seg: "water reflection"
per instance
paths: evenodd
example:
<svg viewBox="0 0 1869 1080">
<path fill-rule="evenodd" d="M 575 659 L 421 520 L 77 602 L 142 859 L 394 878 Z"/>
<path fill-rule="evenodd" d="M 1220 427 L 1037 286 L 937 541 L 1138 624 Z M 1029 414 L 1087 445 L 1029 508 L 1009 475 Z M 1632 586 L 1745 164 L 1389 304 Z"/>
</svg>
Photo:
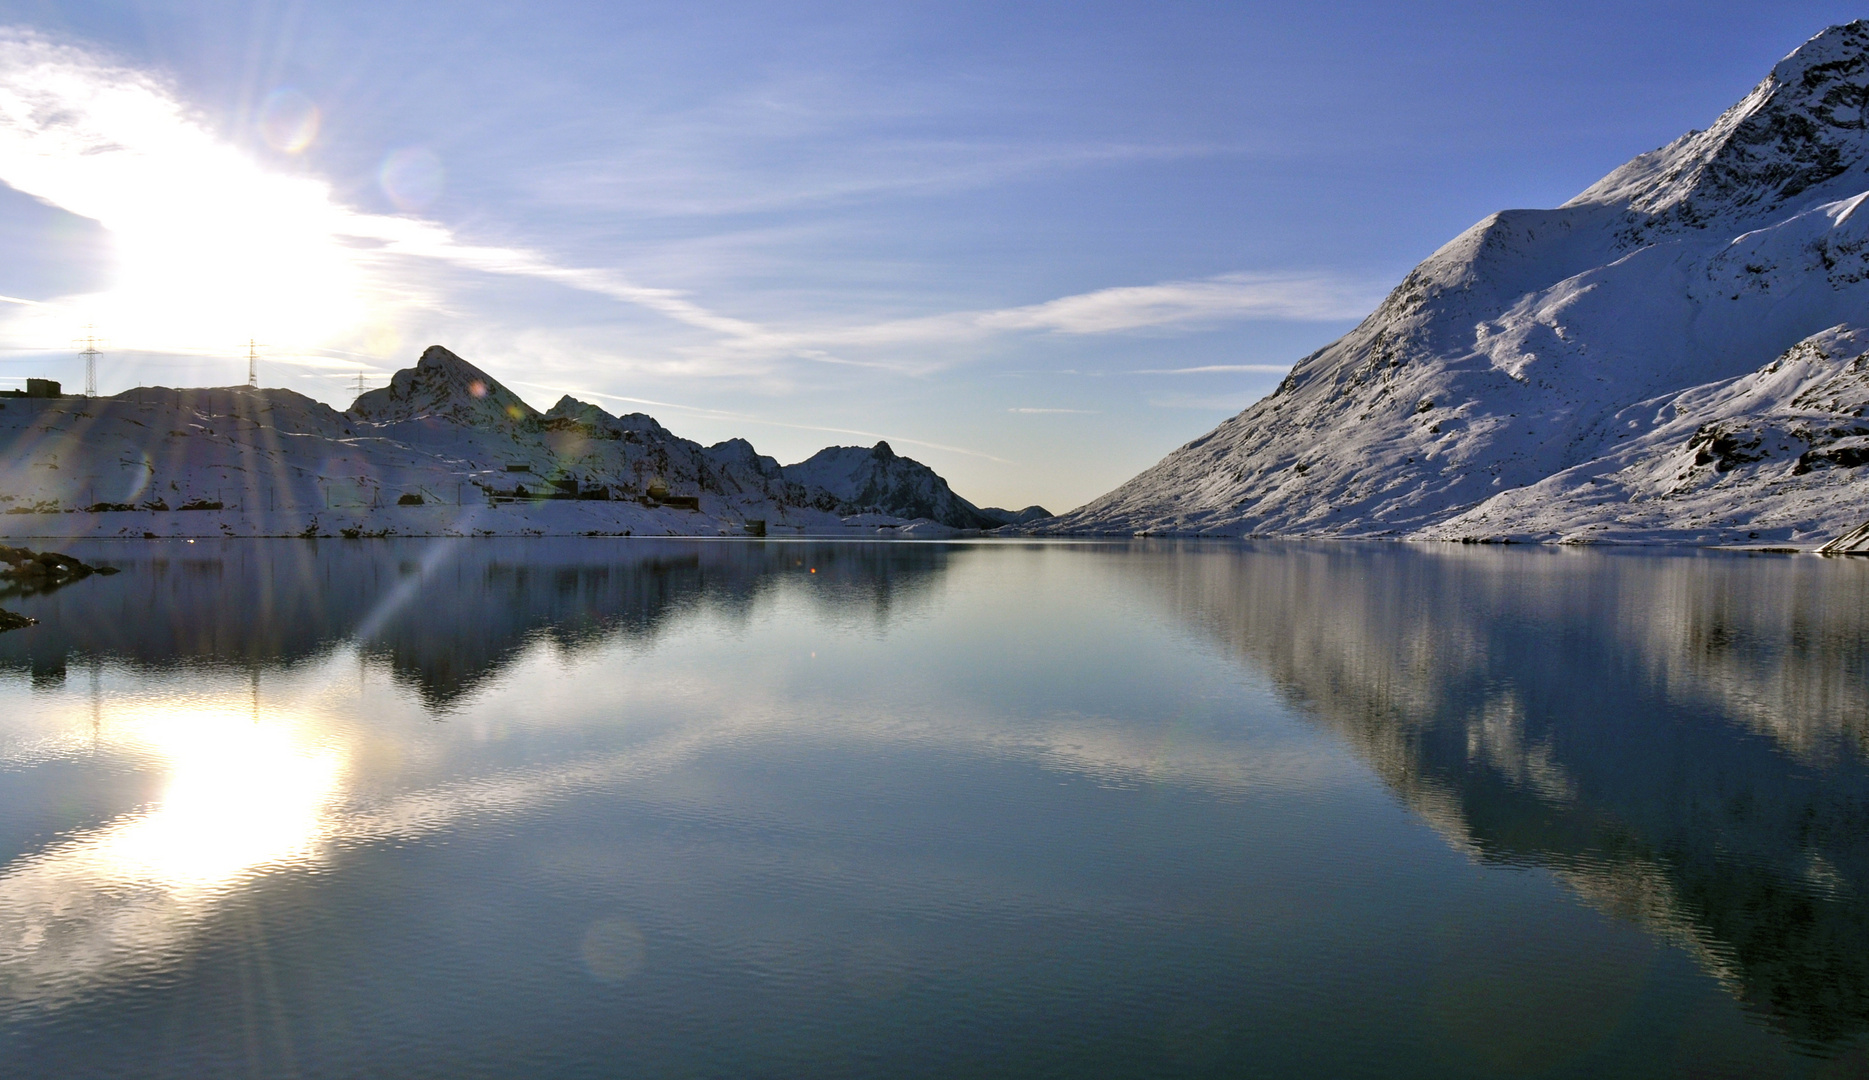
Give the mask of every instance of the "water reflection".
<svg viewBox="0 0 1869 1080">
<path fill-rule="evenodd" d="M 1616 920 L 1634 942 L 1542 963 L 1592 992 L 1521 986 L 1508 955 L 1530 932 L 1500 916 L 1487 995 L 1372 978 L 1381 1006 L 1419 995 L 1488 1060 L 1527 1063 L 1586 1028 L 1601 1042 L 1638 1008 L 1658 940 L 1676 944 L 1775 1031 L 1826 1054 L 1869 1030 L 1869 565 L 1801 559 L 1360 546 L 791 544 L 478 540 L 458 541 L 89 545 L 73 553 L 126 572 L 19 602 L 42 625 L 0 642 L 0 819 L 14 820 L 0 864 L 0 1005 L 46 1012 L 184 968 L 261 879 L 339 875 L 353 853 L 534 829 L 538 838 L 499 855 L 532 894 L 600 892 L 557 945 L 582 986 L 645 986 L 671 938 L 722 947 L 775 985 L 815 971 L 864 1001 L 914 1002 L 917 970 L 978 970 L 994 956 L 954 958 L 889 930 L 912 912 L 937 912 L 942 926 L 983 920 L 1003 947 L 1035 912 L 1084 920 L 1028 961 L 1052 969 L 1109 945 L 1099 932 L 1218 925 L 1241 950 L 1224 977 L 1288 948 L 1290 964 L 1256 988 L 1268 1013 L 1388 911 L 1353 908 L 1351 862 L 1420 856 L 1353 849 L 1355 835 L 1288 807 L 1346 801 L 1376 778 L 1478 866 L 1535 867 Z M 1172 1059 L 1224 1062 L 1238 1008 L 1181 996 L 1162 1025 Z M 1143 809 L 1005 799 L 1004 762 L 1041 772 L 1043 788 L 1147 793 Z M 1473 1003 L 1534 1000 L 1553 999 L 1543 1037 Z M 1288 704 L 1286 730 L 1248 707 L 1259 684 Z M 966 823 L 962 838 L 913 831 L 945 813 Z M 457 876 L 434 903 L 462 903 L 481 882 Z M 1466 866 L 1411 820 L 1406 827 L 1449 864 Z M 650 881 L 634 906 L 616 899 L 617 881 Z M 564 808 L 597 795 L 609 800 L 585 822 Z M 643 806 L 659 799 L 652 827 L 618 824 Z M 1285 934 L 1311 914 L 1327 926 Z"/>
<path fill-rule="evenodd" d="M 339 845 L 409 842 L 476 820 L 533 812 L 567 795 L 667 769 L 732 732 L 710 727 L 666 732 L 622 753 L 492 767 L 461 778 L 443 761 L 433 782 L 407 785 L 410 741 L 357 722 L 355 700 L 331 701 L 330 669 L 351 656 L 363 671 L 380 667 L 437 719 L 540 644 L 566 662 L 617 640 L 649 642 L 672 621 L 699 612 L 728 627 L 747 618 L 761 596 L 809 576 L 804 596 L 839 618 L 885 625 L 926 599 L 948 553 L 905 545 L 787 545 L 460 541 L 394 544 L 228 543 L 82 546 L 87 554 L 125 571 L 92 587 L 31 597 L 37 632 L 0 640 L 0 670 L 28 674 L 36 691 L 59 690 L 71 663 L 91 668 L 89 704 L 67 694 L 11 719 L 0 736 L 0 767 L 85 759 L 162 776 L 152 800 L 15 859 L 0 872 L 0 1000 L 45 1008 L 176 965 L 196 943 L 201 926 L 252 874 L 316 868 Z M 143 690 L 145 678 L 180 674 L 184 683 Z M 759 723 L 759 709 L 743 709 L 736 727 Z M 266 671 L 271 703 L 262 705 L 259 683 Z M 114 685 L 100 704 L 100 670 Z"/>
<path fill-rule="evenodd" d="M 189 928 L 240 880 L 261 870 L 308 864 L 318 857 L 343 764 L 337 751 L 309 744 L 302 726 L 285 717 L 255 715 L 246 709 L 212 703 L 127 709 L 115 716 L 107 737 L 98 731 L 91 749 L 106 741 L 114 754 L 151 759 L 166 780 L 153 804 L 16 860 L 0 872 L 0 997 L 56 1004 L 100 980 L 167 965 L 187 943 Z"/>
<path fill-rule="evenodd" d="M 1593 904 L 1680 941 L 1768 1022 L 1797 1038 L 1825 1044 L 1869 1029 L 1869 775 L 1862 752 L 1869 721 L 1869 565 L 1809 559 L 1436 548 L 1266 547 L 1125 559 L 1124 568 L 1150 577 L 1152 594 L 1275 679 L 1290 699 L 1352 746 L 1407 803 L 1457 847 L 1481 860 L 1548 866 Z"/>
<path fill-rule="evenodd" d="M 384 662 L 433 709 L 445 710 L 539 639 L 571 654 L 619 638 L 649 641 L 666 622 L 700 606 L 727 620 L 744 619 L 760 596 L 803 574 L 814 578 L 809 595 L 828 611 L 885 625 L 924 598 L 950 555 L 939 546 L 898 544 L 815 545 L 490 539 L 388 542 L 251 541 L 77 546 L 85 555 L 125 570 L 124 576 L 17 605 L 43 622 L 35 634 L 0 638 L 0 670 L 25 668 L 42 681 L 61 682 L 69 655 L 98 653 L 160 670 L 184 664 L 293 666 L 314 663 L 352 642 Z"/>
</svg>

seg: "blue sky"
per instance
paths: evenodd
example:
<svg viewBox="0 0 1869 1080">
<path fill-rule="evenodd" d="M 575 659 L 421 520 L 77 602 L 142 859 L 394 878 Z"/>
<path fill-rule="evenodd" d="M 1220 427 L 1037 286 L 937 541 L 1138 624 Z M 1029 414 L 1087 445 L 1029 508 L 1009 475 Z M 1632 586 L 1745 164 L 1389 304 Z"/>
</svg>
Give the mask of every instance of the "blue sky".
<svg viewBox="0 0 1869 1080">
<path fill-rule="evenodd" d="M 262 341 L 262 381 L 347 405 L 360 372 L 374 385 L 437 342 L 478 363 L 543 409 L 567 391 L 619 412 L 640 409 L 703 443 L 740 435 L 787 463 L 829 444 L 889 440 L 981 504 L 1070 508 L 1110 488 L 1271 389 L 1291 362 L 1349 329 L 1415 262 L 1493 209 L 1559 204 L 1624 160 L 1711 121 L 1811 33 L 1861 14 L 1844 3 L 944 4 L 20 3 L 0 3 L 0 296 L 0 377 L 83 379 L 72 342 L 91 324 L 106 342 L 100 388 L 243 382 L 247 339 Z"/>
</svg>

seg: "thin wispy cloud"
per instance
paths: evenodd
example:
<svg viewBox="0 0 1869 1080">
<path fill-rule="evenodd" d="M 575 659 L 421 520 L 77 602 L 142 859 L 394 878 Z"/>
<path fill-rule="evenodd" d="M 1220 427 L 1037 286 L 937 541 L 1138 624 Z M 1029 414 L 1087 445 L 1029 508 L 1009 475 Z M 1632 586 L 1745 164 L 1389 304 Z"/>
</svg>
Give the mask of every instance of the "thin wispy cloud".
<svg viewBox="0 0 1869 1080">
<path fill-rule="evenodd" d="M 1239 273 L 1192 281 L 1109 288 L 984 315 L 983 324 L 994 329 L 1048 330 L 1068 334 L 1096 334 L 1226 320 L 1261 319 L 1324 321 L 1362 317 L 1381 296 L 1365 285 L 1318 274 L 1249 274 Z"/>
<path fill-rule="evenodd" d="M 1028 144 L 973 140 L 881 138 L 843 149 L 834 159 L 796 167 L 780 176 L 735 160 L 722 161 L 715 147 L 744 137 L 739 133 L 696 146 L 690 129 L 662 144 L 642 146 L 631 152 L 556 166 L 534 180 L 534 192 L 541 200 L 565 206 L 652 216 L 720 217 L 829 206 L 901 196 L 942 195 L 1001 184 L 1037 174 L 1122 163 L 1176 160 L 1239 152 L 1223 146 L 1090 143 L 1034 147 Z"/>
<path fill-rule="evenodd" d="M 1269 141 L 1248 148 L 1236 138 L 1151 139 L 1011 133 L 988 121 L 1004 115 L 1027 73 L 1022 66 L 957 80 L 949 67 L 918 71 L 896 65 L 885 79 L 867 64 L 857 68 L 777 62 L 691 87 L 673 101 L 641 103 L 558 122 L 580 147 L 602 148 L 546 163 L 528 163 L 528 186 L 535 199 L 553 206 L 650 217 L 723 217 L 854 204 L 890 198 L 944 195 L 1088 167 L 1277 152 L 1281 144 Z"/>
<path fill-rule="evenodd" d="M 949 313 L 815 332 L 814 340 L 833 346 L 880 346 L 978 341 L 1001 335 L 1031 333 L 1082 336 L 1204 328 L 1226 322 L 1252 320 L 1330 321 L 1362 317 L 1380 298 L 1382 291 L 1363 282 L 1348 281 L 1324 274 L 1241 274 L 1190 281 L 1106 288 L 1031 305 L 995 310 Z"/>
<path fill-rule="evenodd" d="M 546 282 L 650 312 L 687 334 L 664 343 L 654 364 L 678 375 L 711 376 L 769 374 L 781 362 L 854 367 L 919 376 L 965 359 L 928 357 L 915 351 L 1023 335 L 1085 336 L 1190 330 L 1253 319 L 1324 321 L 1358 316 L 1372 307 L 1380 291 L 1324 274 L 1230 274 L 1204 279 L 1107 288 L 1024 306 L 875 321 L 765 323 L 721 312 L 681 290 L 644 284 L 613 268 L 570 265 L 525 246 L 478 243 L 433 220 L 360 211 L 337 200 L 328 182 L 266 168 L 221 138 L 160 79 L 26 31 L 0 29 L 0 182 L 103 225 L 113 239 L 119 262 L 115 285 L 105 293 L 34 300 L 1 297 L 19 310 L 4 322 L 6 344 L 57 347 L 83 322 L 105 326 L 122 349 L 188 354 L 220 352 L 231 342 L 256 336 L 286 351 L 364 349 L 368 340 L 399 340 L 383 326 L 459 310 L 446 269 Z M 1175 152 L 1158 148 L 1118 146 L 1044 151 L 1015 163 L 980 168 L 1035 168 L 1045 161 Z"/>
<path fill-rule="evenodd" d="M 530 277 L 605 296 L 654 311 L 674 321 L 734 339 L 759 342 L 772 337 L 770 330 L 753 323 L 714 312 L 688 299 L 681 291 L 637 285 L 610 271 L 559 266 L 540 254 L 520 248 L 472 244 L 458 239 L 451 230 L 431 222 L 408 218 L 353 213 L 346 215 L 347 235 L 381 241 L 384 253 L 436 260 L 484 273 Z"/>
<path fill-rule="evenodd" d="M 1100 414 L 1100 410 L 1091 410 L 1067 408 L 1015 407 L 1008 409 L 1008 412 L 1018 414 L 1061 414 L 1094 415 Z"/>
</svg>

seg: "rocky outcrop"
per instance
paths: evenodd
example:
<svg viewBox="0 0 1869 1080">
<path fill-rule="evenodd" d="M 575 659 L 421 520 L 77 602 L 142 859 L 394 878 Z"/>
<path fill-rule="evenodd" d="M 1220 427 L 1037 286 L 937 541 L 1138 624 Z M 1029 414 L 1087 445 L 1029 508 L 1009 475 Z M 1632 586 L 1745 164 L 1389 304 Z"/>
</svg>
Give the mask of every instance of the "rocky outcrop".
<svg viewBox="0 0 1869 1080">
<path fill-rule="evenodd" d="M 1054 516 L 1040 505 L 1031 505 L 1021 510 L 1013 511 L 995 507 L 980 508 L 979 513 L 985 517 L 998 522 L 1002 525 L 1021 525 L 1033 523 Z"/>
<path fill-rule="evenodd" d="M 45 591 L 96 574 L 113 575 L 117 570 L 110 566 L 94 567 L 71 556 L 53 552 L 35 552 L 27 548 L 0 545 L 0 580 L 9 583 L 11 592 Z"/>
<path fill-rule="evenodd" d="M 0 595 L 33 595 L 47 592 L 94 574 L 108 575 L 118 573 L 115 567 L 89 565 L 74 557 L 56 552 L 35 552 L 27 548 L 0 545 Z M 0 633 L 36 625 L 38 620 L 0 608 Z"/>
<path fill-rule="evenodd" d="M 783 468 L 784 479 L 795 489 L 793 496 L 805 504 L 842 515 L 881 514 L 904 519 L 926 518 L 957 529 L 991 529 L 1007 524 L 953 493 L 944 479 L 923 463 L 896 454 L 886 441 L 871 447 L 829 447 L 803 462 Z"/>
</svg>

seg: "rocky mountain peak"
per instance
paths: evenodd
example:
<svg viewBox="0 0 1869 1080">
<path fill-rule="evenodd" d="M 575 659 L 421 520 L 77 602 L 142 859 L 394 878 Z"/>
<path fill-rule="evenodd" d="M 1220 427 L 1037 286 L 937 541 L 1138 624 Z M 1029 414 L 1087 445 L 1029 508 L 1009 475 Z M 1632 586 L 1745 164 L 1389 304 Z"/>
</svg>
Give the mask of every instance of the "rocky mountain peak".
<svg viewBox="0 0 1869 1080">
<path fill-rule="evenodd" d="M 553 407 L 544 414 L 543 419 L 548 422 L 559 421 L 601 427 L 611 425 L 617 419 L 601 407 L 564 394 Z"/>
<path fill-rule="evenodd" d="M 1006 522 L 984 515 L 979 508 L 952 492 L 947 482 L 928 466 L 912 458 L 898 456 L 885 441 L 870 447 L 827 447 L 809 459 L 783 468 L 783 479 L 805 491 L 810 505 L 842 515 L 877 513 L 910 519 L 925 518 L 958 528 L 996 528 Z"/>
<path fill-rule="evenodd" d="M 472 427 L 534 426 L 541 414 L 489 375 L 438 344 L 425 350 L 414 367 L 397 371 L 388 387 L 367 392 L 356 399 L 347 414 L 356 419 L 376 423 L 393 423 L 421 419 L 438 419 Z"/>
<path fill-rule="evenodd" d="M 1869 182 L 1869 22 L 1861 20 L 1824 30 L 1779 62 L 1767 77 L 1705 130 L 1690 132 L 1669 145 L 1634 158 L 1565 205 L 1618 205 L 1648 219 L 1635 226 L 1638 233 L 1673 227 L 1703 228 L 1720 219 L 1752 217 L 1800 204 L 1807 205 L 1852 194 Z"/>
</svg>

